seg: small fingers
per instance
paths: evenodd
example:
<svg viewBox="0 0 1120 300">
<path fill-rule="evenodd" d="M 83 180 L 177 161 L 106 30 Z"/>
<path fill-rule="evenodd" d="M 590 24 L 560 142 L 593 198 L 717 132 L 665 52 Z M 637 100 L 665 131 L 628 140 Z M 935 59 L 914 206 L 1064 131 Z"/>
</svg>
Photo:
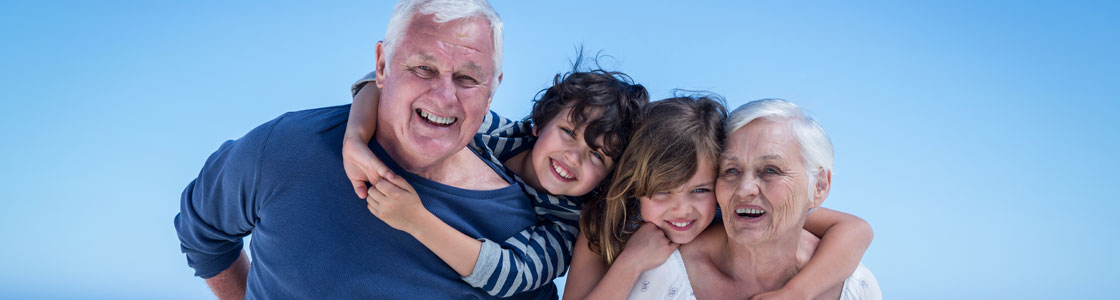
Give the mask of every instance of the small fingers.
<svg viewBox="0 0 1120 300">
<path fill-rule="evenodd" d="M 367 190 L 369 187 L 365 181 L 361 180 L 351 180 L 352 185 L 357 196 L 362 199 L 366 199 L 368 196 Z"/>
</svg>

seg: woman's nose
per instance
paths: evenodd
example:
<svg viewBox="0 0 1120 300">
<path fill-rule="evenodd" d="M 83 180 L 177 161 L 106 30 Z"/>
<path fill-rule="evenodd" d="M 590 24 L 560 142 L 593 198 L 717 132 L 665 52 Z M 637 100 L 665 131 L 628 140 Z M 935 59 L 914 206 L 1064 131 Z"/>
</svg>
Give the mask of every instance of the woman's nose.
<svg viewBox="0 0 1120 300">
<path fill-rule="evenodd" d="M 759 188 L 757 180 L 754 176 L 746 175 L 748 176 L 742 176 L 740 180 L 737 184 L 735 194 L 743 199 L 749 199 L 758 196 L 759 192 Z"/>
</svg>

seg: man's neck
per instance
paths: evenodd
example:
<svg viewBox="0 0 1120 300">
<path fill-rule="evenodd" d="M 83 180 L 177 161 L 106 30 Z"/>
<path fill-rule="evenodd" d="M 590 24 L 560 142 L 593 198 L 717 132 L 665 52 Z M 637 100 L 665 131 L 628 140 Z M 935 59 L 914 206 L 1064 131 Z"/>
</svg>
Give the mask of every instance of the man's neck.
<svg viewBox="0 0 1120 300">
<path fill-rule="evenodd" d="M 390 146 L 397 142 L 379 138 L 375 138 L 392 160 L 406 170 L 419 176 L 438 183 L 458 188 L 472 190 L 492 190 L 508 186 L 509 184 L 483 161 L 472 151 L 466 147 L 447 157 L 438 161 L 426 164 L 416 163 L 401 159 L 400 149 Z"/>
</svg>

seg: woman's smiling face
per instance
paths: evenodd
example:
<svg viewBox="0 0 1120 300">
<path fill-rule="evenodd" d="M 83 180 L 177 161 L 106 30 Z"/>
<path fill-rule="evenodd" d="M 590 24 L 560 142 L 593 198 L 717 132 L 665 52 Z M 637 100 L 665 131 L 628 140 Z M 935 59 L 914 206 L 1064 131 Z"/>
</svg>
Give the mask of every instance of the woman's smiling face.
<svg viewBox="0 0 1120 300">
<path fill-rule="evenodd" d="M 723 213 L 724 222 L 728 237 L 741 243 L 755 243 L 774 239 L 793 230 L 800 230 L 812 204 L 808 187 L 809 181 L 800 149 L 791 129 L 786 123 L 762 119 L 758 119 L 735 131 L 728 138 L 721 160 L 716 187 L 716 196 Z"/>
<path fill-rule="evenodd" d="M 687 182 L 680 186 L 656 193 L 652 196 L 640 198 L 640 213 L 643 220 L 654 224 L 664 231 L 667 237 L 674 243 L 683 244 L 690 242 L 706 229 L 711 222 L 715 213 L 716 201 L 714 191 L 715 185 L 714 162 L 706 158 L 700 158 L 697 165 L 697 171 Z"/>
</svg>

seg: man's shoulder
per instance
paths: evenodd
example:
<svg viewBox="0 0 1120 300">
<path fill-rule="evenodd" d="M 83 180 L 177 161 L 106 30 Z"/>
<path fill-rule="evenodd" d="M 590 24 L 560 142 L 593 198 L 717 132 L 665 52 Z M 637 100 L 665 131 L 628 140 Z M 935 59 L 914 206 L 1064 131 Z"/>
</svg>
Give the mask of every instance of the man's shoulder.
<svg viewBox="0 0 1120 300">
<path fill-rule="evenodd" d="M 341 153 L 341 141 L 349 111 L 349 105 L 343 105 L 288 112 L 260 125 L 240 139 L 237 143 L 248 149 L 252 149 L 258 156 L 262 165 L 286 164 L 294 160 L 298 160 L 302 158 L 323 157 L 330 154 Z"/>
<path fill-rule="evenodd" d="M 276 119 L 276 127 L 274 130 L 282 133 L 287 132 L 300 133 L 298 132 L 321 133 L 340 126 L 344 127 L 348 119 L 350 108 L 350 104 L 309 109 L 284 113 Z"/>
</svg>

